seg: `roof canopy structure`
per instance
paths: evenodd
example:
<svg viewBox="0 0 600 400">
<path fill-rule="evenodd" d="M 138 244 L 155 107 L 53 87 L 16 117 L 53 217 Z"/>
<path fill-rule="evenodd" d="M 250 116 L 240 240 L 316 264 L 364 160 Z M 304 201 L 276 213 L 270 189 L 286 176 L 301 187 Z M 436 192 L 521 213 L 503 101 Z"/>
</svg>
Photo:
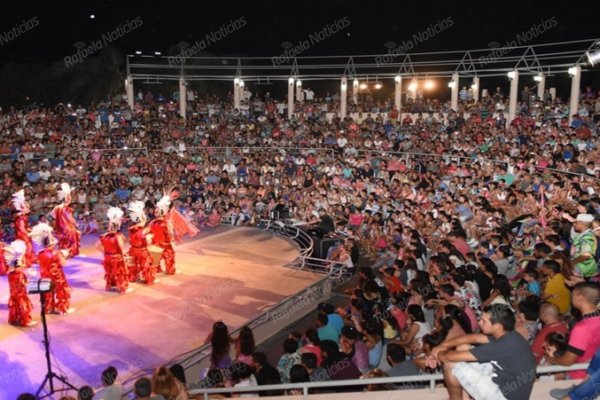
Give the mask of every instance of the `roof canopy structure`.
<svg viewBox="0 0 600 400">
<path fill-rule="evenodd" d="M 592 66 L 586 62 L 586 53 L 600 45 L 600 39 L 587 39 L 582 40 L 519 46 L 517 40 L 503 44 L 493 43 L 488 48 L 480 49 L 414 53 L 406 52 L 407 43 L 387 43 L 388 52 L 384 54 L 325 56 L 295 56 L 303 51 L 301 43 L 286 49 L 282 54 L 272 57 L 195 57 L 202 52 L 201 43 L 179 48 L 180 52 L 173 56 L 127 55 L 127 76 L 134 80 L 160 81 L 165 80 L 178 80 L 182 77 L 187 81 L 231 81 L 238 78 L 248 82 L 286 81 L 291 77 L 305 81 L 338 79 L 343 76 L 356 79 L 374 78 L 391 79 L 399 75 L 406 77 L 451 78 L 453 73 L 458 73 L 463 77 L 482 77 L 505 76 L 509 71 L 517 70 L 522 75 L 540 75 L 549 76 L 561 73 L 567 73 L 569 68 L 579 64 L 583 72 Z"/>
</svg>

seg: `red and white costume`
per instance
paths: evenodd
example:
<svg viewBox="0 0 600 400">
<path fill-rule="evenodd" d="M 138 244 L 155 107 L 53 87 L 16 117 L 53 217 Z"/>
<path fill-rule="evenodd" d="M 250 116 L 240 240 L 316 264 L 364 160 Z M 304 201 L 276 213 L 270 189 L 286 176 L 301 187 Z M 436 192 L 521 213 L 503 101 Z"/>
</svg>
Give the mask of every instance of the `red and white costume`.
<svg viewBox="0 0 600 400">
<path fill-rule="evenodd" d="M 60 251 L 55 248 L 56 240 L 52 234 L 52 228 L 47 224 L 43 223 L 39 223 L 32 229 L 31 236 L 34 243 L 45 247 L 38 254 L 38 262 L 40 269 L 40 277 L 51 280 L 52 284 L 50 292 L 44 294 L 45 300 L 45 312 L 52 313 L 66 314 L 74 311 L 70 308 L 71 290 L 65 276 L 63 268 L 65 264 L 65 251 Z"/>
<path fill-rule="evenodd" d="M 107 213 L 109 220 L 109 231 L 100 237 L 100 241 L 104 254 L 104 260 L 103 264 L 105 271 L 106 291 L 115 290 L 120 293 L 124 293 L 128 290 L 129 278 L 125 262 L 123 246 L 125 239 L 124 235 L 118 231 L 121 221 L 123 215 L 123 211 L 115 207 L 110 207 Z"/>
<path fill-rule="evenodd" d="M 80 246 L 81 234 L 77 227 L 77 223 L 73 216 L 73 210 L 70 206 L 71 198 L 71 189 L 69 185 L 65 183 L 61 183 L 61 188 L 58 192 L 58 198 L 64 201 L 52 210 L 51 215 L 55 220 L 57 235 L 59 239 L 59 248 L 64 249 L 69 251 L 68 255 L 71 257 L 78 255 Z"/>
<path fill-rule="evenodd" d="M 165 272 L 170 275 L 174 275 L 176 271 L 175 266 L 175 257 L 173 245 L 174 236 L 172 227 L 164 217 L 168 213 L 171 202 L 171 199 L 169 195 L 165 195 L 159 201 L 156 206 L 156 210 L 158 215 L 155 219 L 150 222 L 149 227 L 152 234 L 152 244 L 160 247 L 163 251 L 161 257 L 161 261 L 163 261 L 165 266 Z M 160 267 L 160 260 L 159 262 L 159 269 Z"/>
<path fill-rule="evenodd" d="M 141 201 L 133 201 L 129 206 L 130 217 L 132 221 L 137 222 L 136 224 L 129 227 L 129 238 L 130 244 L 129 255 L 131 259 L 129 267 L 129 281 L 134 282 L 139 279 L 143 280 L 145 284 L 151 284 L 155 282 L 155 271 L 150 254 L 148 250 L 148 246 L 152 236 L 149 229 L 145 227 L 146 221 L 146 217 L 144 209 L 144 203 Z"/>
<path fill-rule="evenodd" d="M 23 241 L 26 246 L 26 252 L 24 258 L 24 266 L 28 268 L 32 266 L 35 262 L 35 256 L 31 239 L 29 235 L 31 230 L 30 230 L 28 221 L 29 207 L 25 200 L 24 194 L 24 190 L 20 190 L 13 194 L 12 202 L 14 207 L 18 212 L 15 218 L 15 239 Z"/>
<path fill-rule="evenodd" d="M 25 261 L 26 244 L 20 240 L 16 240 L 5 248 L 5 261 L 9 268 L 8 276 L 9 288 L 9 299 L 8 303 L 9 315 L 8 319 L 10 325 L 24 326 L 28 326 L 32 324 L 31 312 L 33 308 L 32 303 L 27 294 L 27 286 L 28 278 L 24 271 Z"/>
</svg>

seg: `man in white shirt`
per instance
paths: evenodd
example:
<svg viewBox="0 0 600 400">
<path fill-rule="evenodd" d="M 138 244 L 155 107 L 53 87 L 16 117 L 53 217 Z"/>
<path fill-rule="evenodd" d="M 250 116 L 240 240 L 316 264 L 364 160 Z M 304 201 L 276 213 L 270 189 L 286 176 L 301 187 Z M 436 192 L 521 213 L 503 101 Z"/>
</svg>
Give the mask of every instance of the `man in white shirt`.
<svg viewBox="0 0 600 400">
<path fill-rule="evenodd" d="M 123 395 L 123 388 L 121 384 L 115 383 L 118 373 L 116 368 L 112 366 L 109 366 L 102 372 L 101 379 L 103 387 L 96 392 L 92 400 L 121 400 Z"/>
</svg>

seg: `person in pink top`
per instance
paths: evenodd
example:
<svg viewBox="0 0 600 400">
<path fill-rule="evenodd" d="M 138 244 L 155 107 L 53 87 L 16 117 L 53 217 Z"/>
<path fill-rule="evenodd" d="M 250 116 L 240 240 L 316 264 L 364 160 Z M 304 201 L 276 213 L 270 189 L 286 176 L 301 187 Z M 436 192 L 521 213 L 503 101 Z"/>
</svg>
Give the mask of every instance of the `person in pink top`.
<svg viewBox="0 0 600 400">
<path fill-rule="evenodd" d="M 572 298 L 572 306 L 581 312 L 581 318 L 574 326 L 571 331 L 566 352 L 562 356 L 554 358 L 552 354 L 548 355 L 550 363 L 558 365 L 569 366 L 578 363 L 582 363 L 589 362 L 600 347 L 600 317 L 600 310 L 597 308 L 600 303 L 600 284 L 592 282 L 580 282 L 574 286 L 571 296 Z M 569 374 L 572 379 L 581 379 L 585 377 L 587 373 L 583 370 L 570 372 Z"/>
</svg>

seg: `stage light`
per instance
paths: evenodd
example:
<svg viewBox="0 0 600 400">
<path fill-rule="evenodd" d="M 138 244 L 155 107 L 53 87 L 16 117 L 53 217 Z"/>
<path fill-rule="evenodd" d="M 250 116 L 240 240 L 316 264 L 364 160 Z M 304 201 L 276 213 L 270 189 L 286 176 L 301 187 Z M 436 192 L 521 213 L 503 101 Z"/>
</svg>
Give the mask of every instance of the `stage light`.
<svg viewBox="0 0 600 400">
<path fill-rule="evenodd" d="M 137 55 L 141 55 L 142 53 L 142 51 L 136 50 L 135 53 Z"/>
<path fill-rule="evenodd" d="M 578 69 L 574 66 L 575 67 L 571 67 L 568 69 L 568 73 L 570 76 L 574 76 L 576 74 L 577 70 Z"/>
<path fill-rule="evenodd" d="M 435 87 L 435 83 L 431 80 L 429 79 L 425 81 L 424 86 L 425 89 L 430 90 L 434 88 Z"/>
<path fill-rule="evenodd" d="M 508 78 L 511 80 L 515 79 L 516 73 L 515 71 L 511 71 L 507 73 Z"/>
<path fill-rule="evenodd" d="M 397 82 L 397 83 L 401 82 L 401 77 L 402 76 L 398 75 L 394 77 L 395 82 Z"/>
<path fill-rule="evenodd" d="M 89 18 L 91 19 L 95 19 L 95 15 L 93 14 L 91 14 Z"/>
<path fill-rule="evenodd" d="M 162 53 L 158 51 L 156 51 L 155 50 L 154 55 L 159 56 L 161 56 Z"/>
<path fill-rule="evenodd" d="M 408 89 L 409 91 L 416 92 L 417 88 L 418 88 L 418 84 L 416 79 L 413 79 L 411 83 L 409 84 Z"/>
<path fill-rule="evenodd" d="M 592 52 L 590 51 L 586 52 L 586 54 L 588 61 L 591 66 L 595 66 L 600 63 L 600 49 Z"/>
<path fill-rule="evenodd" d="M 365 83 L 361 83 L 359 87 L 362 90 L 364 90 L 368 88 L 368 85 Z"/>
<path fill-rule="evenodd" d="M 377 82 L 374 86 L 375 89 L 378 90 L 382 88 L 384 86 L 381 83 Z"/>
</svg>

